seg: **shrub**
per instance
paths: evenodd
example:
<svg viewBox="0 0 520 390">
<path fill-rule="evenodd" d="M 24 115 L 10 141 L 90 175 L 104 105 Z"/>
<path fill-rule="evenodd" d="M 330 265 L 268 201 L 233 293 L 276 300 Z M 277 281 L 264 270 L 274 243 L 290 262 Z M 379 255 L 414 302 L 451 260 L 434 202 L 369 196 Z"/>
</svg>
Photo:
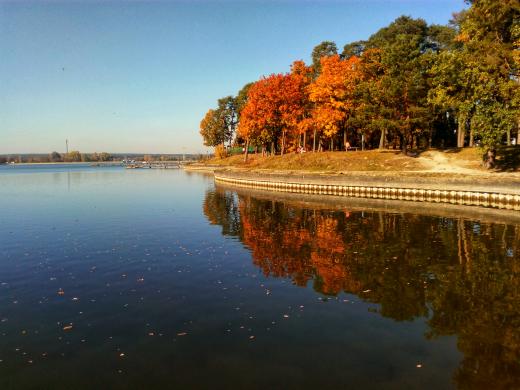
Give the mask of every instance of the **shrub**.
<svg viewBox="0 0 520 390">
<path fill-rule="evenodd" d="M 218 158 L 222 159 L 226 157 L 227 157 L 227 152 L 226 148 L 222 145 L 219 145 L 215 147 L 215 156 Z"/>
</svg>

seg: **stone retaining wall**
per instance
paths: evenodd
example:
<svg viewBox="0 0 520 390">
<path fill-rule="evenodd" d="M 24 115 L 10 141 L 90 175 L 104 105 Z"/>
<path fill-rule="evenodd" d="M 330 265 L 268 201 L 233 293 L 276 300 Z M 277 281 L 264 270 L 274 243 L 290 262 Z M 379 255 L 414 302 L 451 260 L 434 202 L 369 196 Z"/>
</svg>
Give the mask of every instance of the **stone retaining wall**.
<svg viewBox="0 0 520 390">
<path fill-rule="evenodd" d="M 366 198 L 446 203 L 516 210 L 520 210 L 520 193 L 516 193 L 519 188 L 505 186 L 502 191 L 492 190 L 483 191 L 481 186 L 472 186 L 470 181 L 465 185 L 464 180 L 455 181 L 451 185 L 430 179 L 413 181 L 409 180 L 395 180 L 392 186 L 392 181 L 385 177 L 381 183 L 376 176 L 339 177 L 335 176 L 309 177 L 302 176 L 260 174 L 248 172 L 224 171 L 215 171 L 214 176 L 216 182 L 227 183 L 235 186 L 285 192 L 342 196 Z"/>
</svg>

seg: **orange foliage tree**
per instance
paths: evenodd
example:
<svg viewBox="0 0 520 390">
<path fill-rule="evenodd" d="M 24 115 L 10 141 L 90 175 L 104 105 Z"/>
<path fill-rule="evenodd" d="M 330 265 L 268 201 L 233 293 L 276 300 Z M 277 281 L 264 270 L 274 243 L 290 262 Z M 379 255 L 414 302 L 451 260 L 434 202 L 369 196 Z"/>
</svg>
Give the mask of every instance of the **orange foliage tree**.
<svg viewBox="0 0 520 390">
<path fill-rule="evenodd" d="M 247 144 L 261 145 L 264 153 L 268 144 L 271 143 L 271 154 L 275 152 L 277 142 L 280 146 L 281 154 L 285 152 L 288 138 L 293 144 L 297 143 L 300 130 L 299 124 L 308 112 L 309 107 L 307 87 L 310 83 L 311 71 L 302 61 L 297 61 L 293 64 L 291 73 L 283 74 L 273 74 L 258 81 L 249 89 L 247 102 L 241 113 L 241 118 L 238 130 L 241 137 L 245 139 Z"/>
<path fill-rule="evenodd" d="M 313 129 L 312 112 L 313 105 L 309 96 L 309 87 L 312 82 L 314 72 L 312 66 L 306 66 L 302 60 L 292 63 L 290 75 L 293 85 L 298 89 L 298 93 L 294 95 L 300 100 L 298 101 L 299 109 L 292 112 L 297 114 L 290 119 L 294 130 L 298 137 L 293 144 L 293 150 L 298 146 L 306 147 L 306 136 L 309 131 Z M 301 138 L 303 135 L 303 141 Z"/>
<path fill-rule="evenodd" d="M 354 56 L 347 60 L 343 60 L 337 55 L 333 56 L 321 58 L 321 66 L 322 70 L 320 76 L 310 85 L 309 89 L 310 99 L 315 105 L 312 116 L 314 124 L 320 132 L 323 137 L 331 139 L 331 151 L 333 148 L 333 138 L 341 129 L 345 130 L 345 125 L 347 120 L 354 110 L 355 104 L 354 93 L 360 78 L 359 67 L 359 58 Z"/>
<path fill-rule="evenodd" d="M 241 113 L 241 117 L 238 129 L 239 136 L 246 141 L 246 154 L 245 158 L 247 159 L 247 152 L 250 144 L 261 145 L 263 154 L 268 144 L 272 144 L 271 150 L 274 154 L 274 144 L 280 124 L 280 117 L 277 109 L 278 103 L 275 92 L 280 89 L 282 74 L 273 75 L 261 79 L 253 84 L 248 91 L 248 95 L 247 102 Z"/>
</svg>

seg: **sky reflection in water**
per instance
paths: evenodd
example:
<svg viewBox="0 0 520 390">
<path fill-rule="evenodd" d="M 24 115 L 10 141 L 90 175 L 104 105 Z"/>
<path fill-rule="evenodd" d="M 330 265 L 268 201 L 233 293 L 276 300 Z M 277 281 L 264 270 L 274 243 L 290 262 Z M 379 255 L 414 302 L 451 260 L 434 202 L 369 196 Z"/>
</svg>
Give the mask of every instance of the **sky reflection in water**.
<svg viewBox="0 0 520 390">
<path fill-rule="evenodd" d="M 519 226 L 379 211 L 351 211 L 258 197 L 215 186 L 211 177 L 174 170 L 124 170 L 120 168 L 27 168 L 22 171 L 0 166 L 0 388 L 128 388 L 185 386 L 200 387 L 336 388 L 349 385 L 353 388 L 520 388 Z"/>
</svg>

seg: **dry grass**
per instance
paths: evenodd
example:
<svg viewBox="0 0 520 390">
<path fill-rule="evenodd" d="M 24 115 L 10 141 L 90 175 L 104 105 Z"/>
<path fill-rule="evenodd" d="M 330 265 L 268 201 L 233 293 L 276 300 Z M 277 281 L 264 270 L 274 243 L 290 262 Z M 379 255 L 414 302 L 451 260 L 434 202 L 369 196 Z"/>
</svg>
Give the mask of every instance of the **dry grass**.
<svg viewBox="0 0 520 390">
<path fill-rule="evenodd" d="M 455 173 L 483 173 L 482 160 L 483 151 L 478 148 L 466 148 L 442 150 L 432 149 L 419 153 L 414 157 L 405 155 L 399 151 L 391 150 L 373 150 L 367 151 L 306 153 L 302 154 L 290 153 L 283 156 L 271 156 L 263 157 L 258 154 L 249 155 L 248 163 L 244 162 L 244 155 L 237 155 L 222 159 L 216 158 L 206 161 L 207 165 L 213 166 L 290 171 L 327 172 L 325 173 L 356 171 L 377 171 L 396 172 L 413 171 Z M 518 170 L 520 162 L 512 165 L 508 170 L 513 171 Z M 496 156 L 501 159 L 500 152 Z M 519 153 L 520 148 L 516 148 Z"/>
</svg>

